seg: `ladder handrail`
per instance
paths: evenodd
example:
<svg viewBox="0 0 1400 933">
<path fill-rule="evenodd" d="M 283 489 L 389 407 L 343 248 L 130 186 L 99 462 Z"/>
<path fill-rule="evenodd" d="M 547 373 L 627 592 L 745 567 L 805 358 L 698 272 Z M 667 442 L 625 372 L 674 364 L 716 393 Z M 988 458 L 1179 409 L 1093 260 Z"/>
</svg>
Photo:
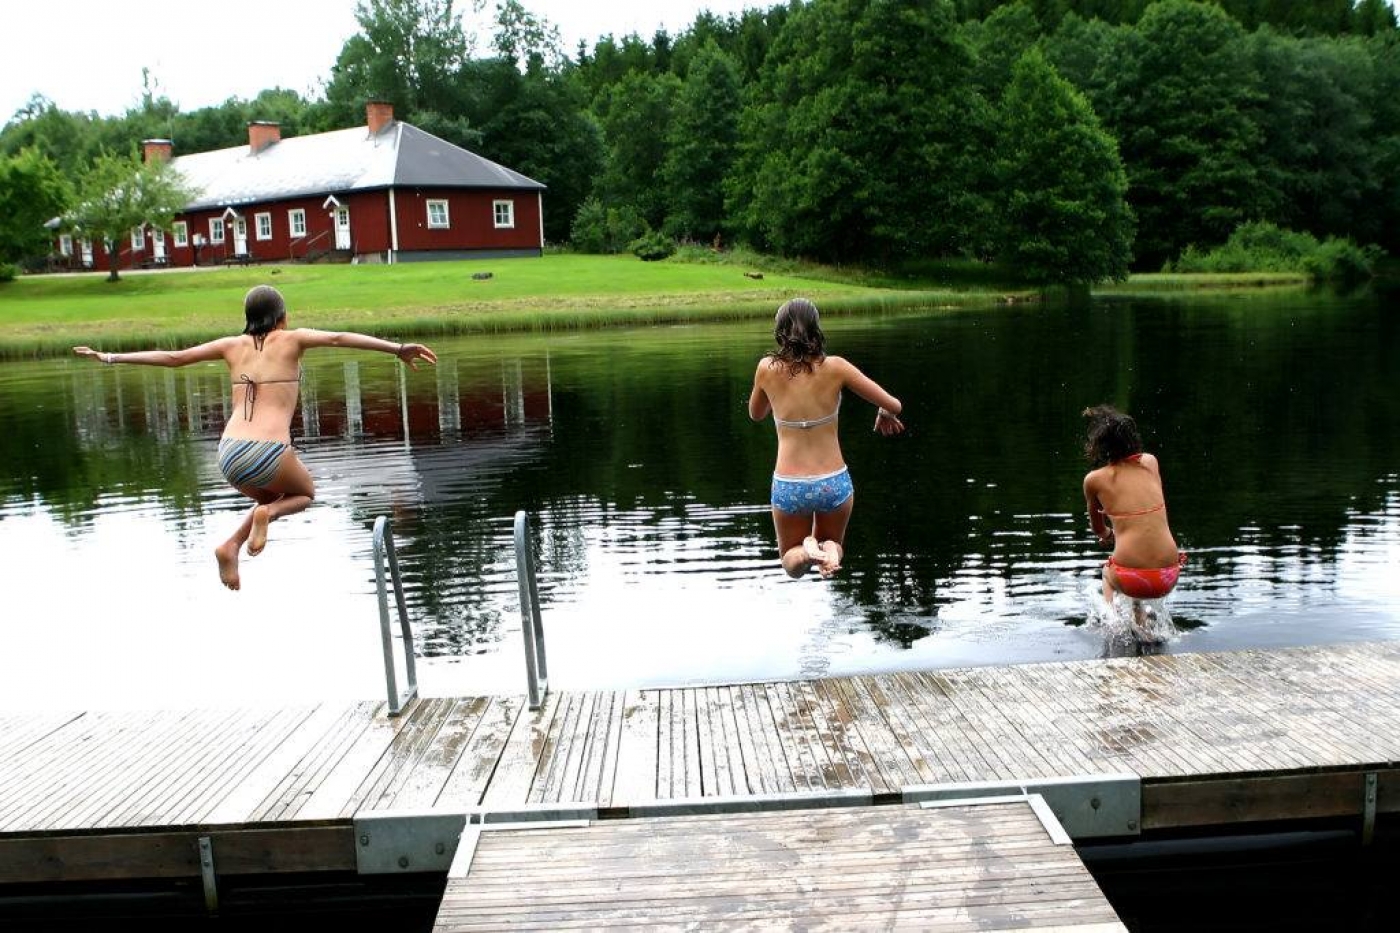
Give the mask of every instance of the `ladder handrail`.
<svg viewBox="0 0 1400 933">
<path fill-rule="evenodd" d="M 382 645 L 384 658 L 389 716 L 398 716 L 418 692 L 412 632 L 408 616 L 390 522 L 388 516 L 380 516 L 375 520 L 373 532 L 373 548 Z M 393 650 L 393 639 L 387 599 L 385 566 L 386 558 L 393 588 L 405 658 L 407 689 L 401 693 L 398 688 L 397 673 Z"/>
<path fill-rule="evenodd" d="M 548 692 L 548 676 L 544 637 L 539 602 L 535 563 L 529 530 L 527 512 L 521 510 L 516 512 L 514 519 L 514 540 L 523 635 L 530 709 L 537 710 L 541 707 Z"/>
</svg>

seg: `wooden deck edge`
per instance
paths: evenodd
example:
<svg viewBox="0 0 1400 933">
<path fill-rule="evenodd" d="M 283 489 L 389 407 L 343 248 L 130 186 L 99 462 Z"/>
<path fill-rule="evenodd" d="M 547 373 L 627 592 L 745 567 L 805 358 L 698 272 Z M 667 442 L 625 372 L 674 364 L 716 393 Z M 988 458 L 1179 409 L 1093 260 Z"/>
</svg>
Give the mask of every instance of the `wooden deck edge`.
<svg viewBox="0 0 1400 933">
<path fill-rule="evenodd" d="M 332 826 L 294 826 L 256 829 L 246 828 L 77 835 L 13 836 L 0 837 L 0 885 L 198 877 L 201 873 L 198 842 L 203 835 L 211 838 L 216 875 L 231 875 L 355 871 L 356 863 L 353 826 L 347 824 Z"/>
<path fill-rule="evenodd" d="M 1273 774 L 1198 779 L 1142 780 L 1142 830 L 1147 831 L 1261 822 L 1361 816 L 1364 810 L 1365 774 L 1376 773 L 1378 780 L 1377 814 L 1400 812 L 1400 767 L 1366 767 L 1344 771 Z"/>
</svg>

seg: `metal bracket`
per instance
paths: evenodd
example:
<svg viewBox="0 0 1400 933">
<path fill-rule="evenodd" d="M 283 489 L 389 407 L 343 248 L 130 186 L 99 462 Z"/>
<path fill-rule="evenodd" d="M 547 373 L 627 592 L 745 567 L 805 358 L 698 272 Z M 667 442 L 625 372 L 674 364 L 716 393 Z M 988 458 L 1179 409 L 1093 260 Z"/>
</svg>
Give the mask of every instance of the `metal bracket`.
<svg viewBox="0 0 1400 933">
<path fill-rule="evenodd" d="M 1362 836 L 1361 840 L 1363 845 L 1370 845 L 1373 841 L 1377 811 L 1378 793 L 1378 774 L 1374 772 L 1367 772 L 1364 777 Z"/>
<path fill-rule="evenodd" d="M 198 842 L 199 859 L 203 886 L 206 910 L 212 914 L 218 912 L 218 897 L 211 838 L 207 836 L 199 836 Z"/>
<path fill-rule="evenodd" d="M 629 817 L 649 817 L 812 809 L 848 806 L 867 806 L 873 804 L 873 791 L 867 787 L 824 791 L 791 793 L 682 798 L 631 804 L 627 808 Z"/>
<path fill-rule="evenodd" d="M 916 802 L 1004 796 L 1040 796 L 1066 832 L 1073 839 L 1140 835 L 1141 829 L 1141 780 L 1137 774 L 1118 773 L 1032 780 L 916 785 L 903 788 L 902 797 L 905 802 Z"/>
<path fill-rule="evenodd" d="M 548 822 L 556 824 L 567 821 L 584 821 L 595 820 L 599 817 L 596 804 L 585 802 L 563 802 L 557 803 L 527 804 L 517 808 L 507 809 L 474 811 L 471 815 L 471 822 L 479 822 L 484 825 L 505 824 L 528 824 Z"/>
<path fill-rule="evenodd" d="M 955 797 L 922 801 L 919 805 L 924 809 L 947 808 L 961 806 L 999 805 L 1024 803 L 1028 804 L 1055 846 L 1072 845 L 1071 839 L 1045 800 L 1038 794 L 1010 794 L 1006 795 L 985 797 Z"/>
<path fill-rule="evenodd" d="M 461 812 L 431 811 L 370 811 L 358 814 L 354 819 L 357 870 L 359 874 L 392 874 L 447 871 L 450 867 L 467 823 L 467 815 Z"/>
</svg>

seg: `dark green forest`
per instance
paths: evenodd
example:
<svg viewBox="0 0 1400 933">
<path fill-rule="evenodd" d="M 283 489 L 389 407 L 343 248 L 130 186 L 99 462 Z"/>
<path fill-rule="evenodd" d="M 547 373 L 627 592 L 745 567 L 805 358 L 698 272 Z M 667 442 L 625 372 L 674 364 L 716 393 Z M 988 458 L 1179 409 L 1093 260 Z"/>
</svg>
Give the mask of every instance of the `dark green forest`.
<svg viewBox="0 0 1400 933">
<path fill-rule="evenodd" d="M 149 89 L 134 108 L 118 116 L 68 112 L 37 95 L 0 130 L 0 157 L 35 149 L 72 178 L 104 151 L 131 152 L 144 137 L 172 137 L 178 154 L 242 145 L 251 119 L 279 121 L 284 137 L 356 125 L 369 98 L 390 99 L 398 117 L 546 183 L 546 237 L 551 243 L 610 250 L 649 230 L 696 244 L 744 244 L 760 251 L 832 263 L 898 268 L 945 257 L 1002 263 L 1040 281 L 1090 282 L 1163 267 L 1189 249 L 1208 250 L 1253 221 L 1395 251 L 1400 247 L 1400 29 L 1386 0 L 1157 0 L 807 0 L 722 17 L 702 12 L 680 34 L 610 36 L 562 49 L 556 30 L 515 0 L 498 3 L 490 36 L 468 37 L 450 0 L 363 0 L 356 11 L 362 31 L 348 40 L 313 98 L 280 88 L 188 112 Z"/>
</svg>

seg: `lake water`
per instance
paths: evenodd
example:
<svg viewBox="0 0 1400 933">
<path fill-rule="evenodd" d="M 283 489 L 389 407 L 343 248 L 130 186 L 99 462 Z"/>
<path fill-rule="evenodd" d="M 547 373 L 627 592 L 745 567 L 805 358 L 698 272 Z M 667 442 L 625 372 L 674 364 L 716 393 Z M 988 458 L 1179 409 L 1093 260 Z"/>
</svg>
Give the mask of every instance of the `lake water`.
<svg viewBox="0 0 1400 933">
<path fill-rule="evenodd" d="M 522 691 L 524 676 L 510 521 L 516 509 L 529 510 L 536 530 L 552 684 L 567 688 L 611 688 L 1096 657 L 1138 650 L 1112 628 L 1088 622 L 1102 557 L 1084 518 L 1081 408 L 1106 400 L 1132 411 L 1163 467 L 1172 526 L 1191 559 L 1168 605 L 1178 631 L 1163 651 L 1196 651 L 1400 637 L 1400 320 L 1381 300 L 1291 293 L 1097 301 L 1083 310 L 1017 306 L 975 311 L 928 310 L 826 320 L 829 349 L 854 361 L 904 401 L 908 434 L 890 439 L 872 434 L 873 409 L 853 397 L 841 409 L 841 437 L 858 493 L 844 570 L 835 580 L 788 581 L 778 567 L 766 495 L 776 446 L 772 424 L 751 424 L 744 409 L 754 362 L 771 342 L 766 323 L 433 340 L 442 365 L 413 373 L 381 355 L 319 351 L 309 357 L 295 438 L 318 484 L 318 503 L 274 527 L 265 555 L 244 561 L 241 593 L 220 587 L 211 551 L 240 519 L 246 504 L 224 485 L 213 460 L 231 395 L 222 365 L 171 371 L 60 360 L 0 365 L 0 704 L 88 707 L 383 696 L 369 528 L 378 514 L 393 518 L 425 693 Z"/>
</svg>

